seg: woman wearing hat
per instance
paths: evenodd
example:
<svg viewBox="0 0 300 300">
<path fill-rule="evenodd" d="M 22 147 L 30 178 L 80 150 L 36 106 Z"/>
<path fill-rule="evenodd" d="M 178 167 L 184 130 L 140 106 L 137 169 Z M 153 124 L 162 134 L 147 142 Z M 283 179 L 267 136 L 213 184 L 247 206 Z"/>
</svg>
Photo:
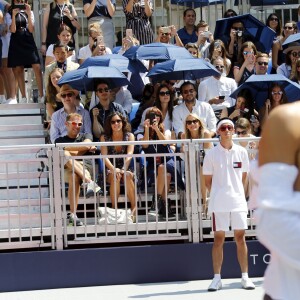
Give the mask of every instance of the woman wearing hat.
<svg viewBox="0 0 300 300">
<path fill-rule="evenodd" d="M 60 109 L 52 114 L 52 117 L 50 131 L 50 138 L 53 143 L 59 137 L 66 135 L 66 128 L 65 124 L 67 115 L 71 113 L 79 113 L 82 117 L 82 124 L 81 128 L 80 133 L 88 133 L 92 134 L 91 125 L 91 120 L 89 114 L 89 112 L 79 105 L 77 103 L 76 97 L 78 96 L 79 92 L 71 87 L 69 84 L 65 84 L 60 88 L 60 92 L 57 94 L 57 98 L 61 100 L 63 104 L 63 108 Z"/>
<path fill-rule="evenodd" d="M 281 74 L 288 78 L 292 77 L 291 76 L 292 69 L 295 69 L 296 63 L 298 59 L 300 56 L 300 43 L 298 42 L 293 42 L 288 45 L 288 47 L 282 52 L 286 54 L 285 59 L 285 63 L 281 64 L 277 69 L 277 74 Z"/>
</svg>

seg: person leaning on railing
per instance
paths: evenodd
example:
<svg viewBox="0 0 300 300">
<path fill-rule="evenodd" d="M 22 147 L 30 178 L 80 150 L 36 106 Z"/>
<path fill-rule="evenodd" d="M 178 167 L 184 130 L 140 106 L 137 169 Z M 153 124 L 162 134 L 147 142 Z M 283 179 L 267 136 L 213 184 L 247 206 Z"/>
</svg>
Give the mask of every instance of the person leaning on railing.
<svg viewBox="0 0 300 300">
<path fill-rule="evenodd" d="M 130 202 L 133 223 L 136 221 L 136 204 L 135 191 L 134 174 L 131 168 L 132 155 L 134 150 L 134 145 L 129 145 L 107 146 L 101 145 L 101 155 L 118 155 L 123 156 L 118 158 L 104 158 L 107 172 L 107 181 L 110 185 L 110 196 L 112 204 L 112 209 L 117 207 L 118 200 L 120 193 L 120 186 L 121 182 L 125 182 L 125 189 L 127 192 L 127 196 Z M 113 112 L 105 119 L 104 132 L 100 139 L 101 142 L 107 142 L 134 141 L 134 136 L 130 131 L 130 125 L 122 114 L 118 112 Z"/>
</svg>

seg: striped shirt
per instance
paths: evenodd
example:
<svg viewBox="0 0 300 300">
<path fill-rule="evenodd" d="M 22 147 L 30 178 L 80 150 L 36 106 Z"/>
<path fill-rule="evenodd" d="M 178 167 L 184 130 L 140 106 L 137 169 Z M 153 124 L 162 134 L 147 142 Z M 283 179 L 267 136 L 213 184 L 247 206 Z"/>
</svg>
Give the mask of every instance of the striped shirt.
<svg viewBox="0 0 300 300">
<path fill-rule="evenodd" d="M 67 131 L 65 123 L 66 122 L 66 118 L 68 114 L 65 112 L 64 108 L 61 108 L 61 109 L 53 113 L 51 121 L 50 132 L 50 138 L 52 143 L 54 143 L 57 138 L 67 135 Z M 77 107 L 76 108 L 76 113 L 80 114 L 82 116 L 83 124 L 80 130 L 80 133 L 88 133 L 92 134 L 91 125 L 91 120 L 89 114 L 89 112 L 80 106 L 79 106 Z"/>
</svg>

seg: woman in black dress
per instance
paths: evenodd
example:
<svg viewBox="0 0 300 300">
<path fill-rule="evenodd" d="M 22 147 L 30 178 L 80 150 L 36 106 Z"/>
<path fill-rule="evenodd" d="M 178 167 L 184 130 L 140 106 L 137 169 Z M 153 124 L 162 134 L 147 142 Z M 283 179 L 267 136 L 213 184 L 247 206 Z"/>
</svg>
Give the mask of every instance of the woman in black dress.
<svg viewBox="0 0 300 300">
<path fill-rule="evenodd" d="M 19 0 L 15 0 L 12 5 L 9 11 L 12 19 L 12 22 L 10 27 L 11 37 L 8 54 L 8 67 L 14 68 L 12 69 L 22 95 L 21 103 L 27 103 L 25 88 L 24 67 L 28 67 L 31 66 L 35 74 L 39 95 L 39 101 L 43 96 L 42 73 L 41 74 L 40 62 L 37 48 L 33 37 L 34 25 L 34 16 L 32 11 L 30 5 Z M 15 8 L 17 4 L 20 8 Z"/>
</svg>

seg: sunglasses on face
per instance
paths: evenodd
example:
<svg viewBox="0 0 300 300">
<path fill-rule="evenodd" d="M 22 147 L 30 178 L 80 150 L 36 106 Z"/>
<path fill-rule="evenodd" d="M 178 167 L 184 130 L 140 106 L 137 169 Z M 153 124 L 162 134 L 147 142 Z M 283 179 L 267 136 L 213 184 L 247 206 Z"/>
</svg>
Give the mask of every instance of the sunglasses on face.
<svg viewBox="0 0 300 300">
<path fill-rule="evenodd" d="M 188 51 L 193 55 L 197 55 L 198 54 L 197 51 Z"/>
<path fill-rule="evenodd" d="M 68 123 L 75 127 L 76 126 L 80 127 L 84 124 L 82 122 L 68 121 Z"/>
<path fill-rule="evenodd" d="M 285 31 L 286 30 L 290 30 L 295 29 L 291 26 L 284 26 Z"/>
<path fill-rule="evenodd" d="M 259 66 L 263 66 L 261 65 L 267 66 L 268 64 L 268 62 L 257 62 Z"/>
<path fill-rule="evenodd" d="M 106 88 L 101 88 L 97 89 L 97 92 L 102 93 L 106 92 L 104 93 L 106 93 L 110 91 L 110 89 Z"/>
<path fill-rule="evenodd" d="M 166 83 L 172 86 L 174 86 L 176 82 L 166 81 Z"/>
<path fill-rule="evenodd" d="M 118 120 L 111 120 L 110 124 L 111 122 L 111 126 L 112 125 L 121 123 L 123 121 L 120 119 L 116 119 Z"/>
<path fill-rule="evenodd" d="M 107 49 L 104 47 L 99 47 L 99 51 L 105 51 Z"/>
<path fill-rule="evenodd" d="M 191 94 L 195 92 L 195 90 L 193 89 L 189 89 L 191 90 L 185 90 L 184 89 L 183 94 Z"/>
<path fill-rule="evenodd" d="M 277 91 L 279 92 L 272 91 L 271 94 L 274 95 L 281 95 L 284 93 L 281 91 Z"/>
<path fill-rule="evenodd" d="M 268 20 L 273 21 L 274 21 L 278 22 L 278 18 L 274 17 L 272 17 Z"/>
<path fill-rule="evenodd" d="M 224 69 L 224 66 L 218 65 L 216 65 L 215 68 L 220 69 Z"/>
<path fill-rule="evenodd" d="M 293 52 L 291 53 L 293 57 L 300 57 L 300 51 L 296 52 Z"/>
<path fill-rule="evenodd" d="M 252 51 L 243 51 L 243 55 L 254 54 Z"/>
<path fill-rule="evenodd" d="M 69 98 L 73 96 L 74 94 L 72 92 L 68 92 L 70 93 L 61 94 L 61 97 L 64 98 L 68 97 Z"/>
<path fill-rule="evenodd" d="M 161 91 L 160 90 L 159 95 L 162 96 L 170 95 L 170 92 L 168 91 Z"/>
<path fill-rule="evenodd" d="M 162 33 L 162 36 L 169 36 L 171 34 L 169 33 Z"/>
<path fill-rule="evenodd" d="M 234 130 L 233 129 L 233 126 L 229 125 L 223 125 L 218 129 L 223 132 L 227 130 L 230 131 Z"/>
<path fill-rule="evenodd" d="M 239 135 L 246 135 L 247 133 L 247 131 L 245 130 L 243 131 L 236 131 L 236 134 Z"/>
<path fill-rule="evenodd" d="M 200 121 L 195 119 L 193 120 L 187 120 L 186 123 L 187 125 L 196 124 Z"/>
</svg>

